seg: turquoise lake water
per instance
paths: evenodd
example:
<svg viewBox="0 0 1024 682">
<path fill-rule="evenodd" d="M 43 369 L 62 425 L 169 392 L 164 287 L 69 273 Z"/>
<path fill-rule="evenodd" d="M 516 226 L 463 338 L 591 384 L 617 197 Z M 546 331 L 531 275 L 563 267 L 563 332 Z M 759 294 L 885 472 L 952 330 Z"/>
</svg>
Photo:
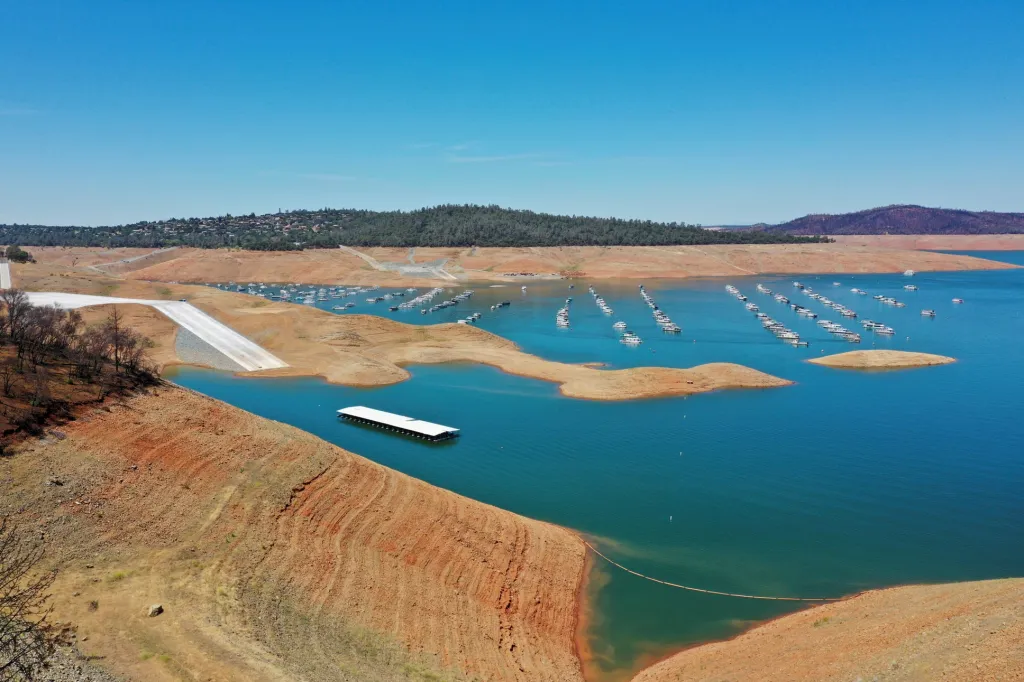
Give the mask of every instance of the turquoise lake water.
<svg viewBox="0 0 1024 682">
<path fill-rule="evenodd" d="M 659 332 L 633 281 L 592 283 L 616 311 L 610 318 L 599 312 L 583 281 L 570 292 L 566 281 L 495 288 L 477 284 L 472 300 L 430 315 L 359 305 L 353 312 L 373 312 L 412 323 L 439 323 L 481 311 L 479 326 L 516 341 L 525 351 L 566 362 L 601 361 L 613 367 L 654 365 L 684 367 L 715 361 L 734 361 L 797 382 L 793 387 L 626 402 L 591 402 L 561 397 L 556 386 L 475 365 L 413 366 L 410 381 L 373 390 L 331 386 L 315 379 L 254 379 L 194 368 L 177 369 L 172 380 L 263 416 L 295 425 L 363 456 L 448 489 L 532 517 L 568 526 L 594 538 L 604 552 L 635 570 L 674 582 L 732 592 L 774 595 L 837 596 L 881 585 L 1024 576 L 1024 421 L 1020 393 L 1024 374 L 1024 270 L 900 275 L 761 277 L 644 283 L 662 309 L 684 328 L 675 337 Z M 793 604 L 741 600 L 673 590 L 620 572 L 598 561 L 603 587 L 596 592 L 591 637 L 599 669 L 618 679 L 643 659 L 692 642 L 726 637 L 749 624 L 795 608 Z M 888 340 L 865 333 L 859 346 L 835 339 L 815 324 L 753 289 L 757 281 L 858 332 L 862 328 L 797 292 L 794 279 L 897 331 Z M 430 445 L 335 420 L 335 409 L 360 404 L 459 427 L 464 435 L 450 444 Z M 873 347 L 932 352 L 958 357 L 954 365 L 914 370 L 862 373 L 809 365 L 807 357 Z M 722 286 L 736 285 L 766 312 L 810 340 L 810 348 L 794 348 L 777 341 Z M 620 345 L 610 323 L 622 318 L 646 342 L 636 349 Z M 895 297 L 908 305 L 899 310 L 850 292 L 851 286 Z M 556 329 L 553 317 L 567 295 L 573 295 L 570 329 Z M 1024 253 L 997 253 L 992 258 L 1024 264 Z M 507 298 L 513 305 L 493 313 L 488 306 Z M 936 309 L 937 318 L 921 318 L 921 308 Z M 916 293 L 902 290 L 909 281 L 921 287 Z"/>
</svg>

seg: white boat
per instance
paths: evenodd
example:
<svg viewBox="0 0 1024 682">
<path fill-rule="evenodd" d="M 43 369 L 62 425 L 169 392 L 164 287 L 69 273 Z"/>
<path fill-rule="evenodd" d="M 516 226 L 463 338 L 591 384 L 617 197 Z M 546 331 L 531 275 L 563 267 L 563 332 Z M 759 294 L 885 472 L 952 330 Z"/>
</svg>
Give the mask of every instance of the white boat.
<svg viewBox="0 0 1024 682">
<path fill-rule="evenodd" d="M 619 321 L 615 323 L 614 322 L 613 327 L 615 329 L 625 329 L 627 328 L 627 324 L 623 321 Z"/>
<path fill-rule="evenodd" d="M 908 284 L 909 285 L 904 285 L 903 289 L 910 291 L 915 291 L 919 289 L 916 285 Z"/>
<path fill-rule="evenodd" d="M 935 317 L 937 313 L 933 310 L 927 309 L 921 311 L 921 315 L 924 316 L 931 317 Z"/>
<path fill-rule="evenodd" d="M 953 298 L 952 301 L 953 303 L 958 304 L 962 304 L 964 301 L 964 299 L 960 298 Z"/>
<path fill-rule="evenodd" d="M 916 274 L 914 270 L 910 269 L 909 269 L 902 273 L 906 276 L 913 276 Z"/>
</svg>

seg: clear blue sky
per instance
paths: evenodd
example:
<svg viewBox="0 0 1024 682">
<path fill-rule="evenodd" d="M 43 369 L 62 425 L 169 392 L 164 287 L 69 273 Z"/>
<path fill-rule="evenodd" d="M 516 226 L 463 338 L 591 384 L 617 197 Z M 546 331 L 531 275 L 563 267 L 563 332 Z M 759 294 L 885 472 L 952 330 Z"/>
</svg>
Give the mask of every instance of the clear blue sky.
<svg viewBox="0 0 1024 682">
<path fill-rule="evenodd" d="M 1024 1 L 838 1 L 508 2 L 213 2 L 7 0 L 0 5 L 0 222 L 103 224 L 172 217 L 320 207 L 411 208 L 449 202 L 490 203 L 545 211 L 721 224 L 780 221 L 812 212 L 840 212 L 893 203 L 1024 211 Z"/>
</svg>

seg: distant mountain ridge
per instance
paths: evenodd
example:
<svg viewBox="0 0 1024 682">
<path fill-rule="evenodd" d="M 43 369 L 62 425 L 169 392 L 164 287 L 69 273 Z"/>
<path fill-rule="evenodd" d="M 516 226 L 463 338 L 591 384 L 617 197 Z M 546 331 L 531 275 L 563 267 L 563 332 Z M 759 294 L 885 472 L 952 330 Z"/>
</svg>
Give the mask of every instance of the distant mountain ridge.
<svg viewBox="0 0 1024 682">
<path fill-rule="evenodd" d="M 893 234 L 1001 234 L 1024 233 L 1024 213 L 1003 213 L 984 211 L 980 212 L 906 205 L 893 205 L 844 214 L 814 214 L 776 225 L 756 225 L 753 229 L 768 231 L 778 231 L 793 235 L 870 235 Z"/>
</svg>

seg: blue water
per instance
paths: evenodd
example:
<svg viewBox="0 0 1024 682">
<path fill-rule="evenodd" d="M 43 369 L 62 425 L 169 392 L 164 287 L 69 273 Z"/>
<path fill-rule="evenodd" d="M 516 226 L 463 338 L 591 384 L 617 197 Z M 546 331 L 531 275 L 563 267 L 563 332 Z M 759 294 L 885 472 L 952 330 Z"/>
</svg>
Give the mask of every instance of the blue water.
<svg viewBox="0 0 1024 682">
<path fill-rule="evenodd" d="M 732 391 L 681 398 L 612 403 L 565 399 L 552 384 L 503 374 L 489 367 L 461 365 L 411 367 L 413 379 L 394 386 L 366 390 L 332 386 L 315 379 L 253 379 L 191 368 L 176 370 L 173 380 L 258 414 L 296 425 L 361 455 L 467 496 L 588 533 L 610 555 L 636 570 L 671 581 L 733 592 L 776 595 L 833 596 L 888 584 L 1024 576 L 1024 436 L 1018 392 L 1024 378 L 1024 270 L 1007 271 L 889 275 L 736 278 L 730 281 L 767 312 L 811 340 L 810 348 L 791 348 L 764 331 L 750 312 L 723 290 L 724 280 L 645 283 L 660 306 L 685 329 L 674 337 L 658 331 L 633 282 L 595 282 L 596 288 L 616 311 L 610 319 L 598 311 L 583 282 L 570 292 L 566 281 L 530 285 L 526 296 L 516 287 L 478 287 L 471 301 L 432 315 L 378 312 L 412 323 L 434 323 L 483 312 L 479 325 L 515 341 L 526 351 L 563 362 L 602 361 L 613 367 L 652 365 L 686 367 L 710 361 L 735 361 L 797 382 L 791 387 L 760 391 Z M 795 607 L 789 603 L 747 601 L 689 593 L 656 585 L 598 564 L 591 633 L 597 676 L 616 679 L 645 658 L 688 643 L 727 636 L 748 624 Z M 859 347 L 832 338 L 813 323 L 754 290 L 757 280 L 831 319 L 861 330 L 796 291 L 793 278 L 897 330 L 889 340 L 866 333 Z M 939 353 L 959 358 L 953 365 L 907 371 L 864 373 L 818 367 L 803 361 L 811 356 L 873 346 Z M 462 439 L 435 446 L 336 421 L 334 410 L 358 403 L 462 428 Z M 646 341 L 639 349 L 620 345 L 610 325 L 621 318 Z M 570 330 L 556 329 L 553 315 L 568 294 L 574 297 Z M 898 310 L 850 292 L 851 287 L 894 296 L 908 305 Z M 1024 253 L 999 253 L 993 257 L 1024 265 Z M 490 303 L 510 298 L 513 306 L 491 313 Z M 934 308 L 937 318 L 921 318 L 921 308 Z M 921 290 L 903 291 L 910 280 Z"/>
</svg>

